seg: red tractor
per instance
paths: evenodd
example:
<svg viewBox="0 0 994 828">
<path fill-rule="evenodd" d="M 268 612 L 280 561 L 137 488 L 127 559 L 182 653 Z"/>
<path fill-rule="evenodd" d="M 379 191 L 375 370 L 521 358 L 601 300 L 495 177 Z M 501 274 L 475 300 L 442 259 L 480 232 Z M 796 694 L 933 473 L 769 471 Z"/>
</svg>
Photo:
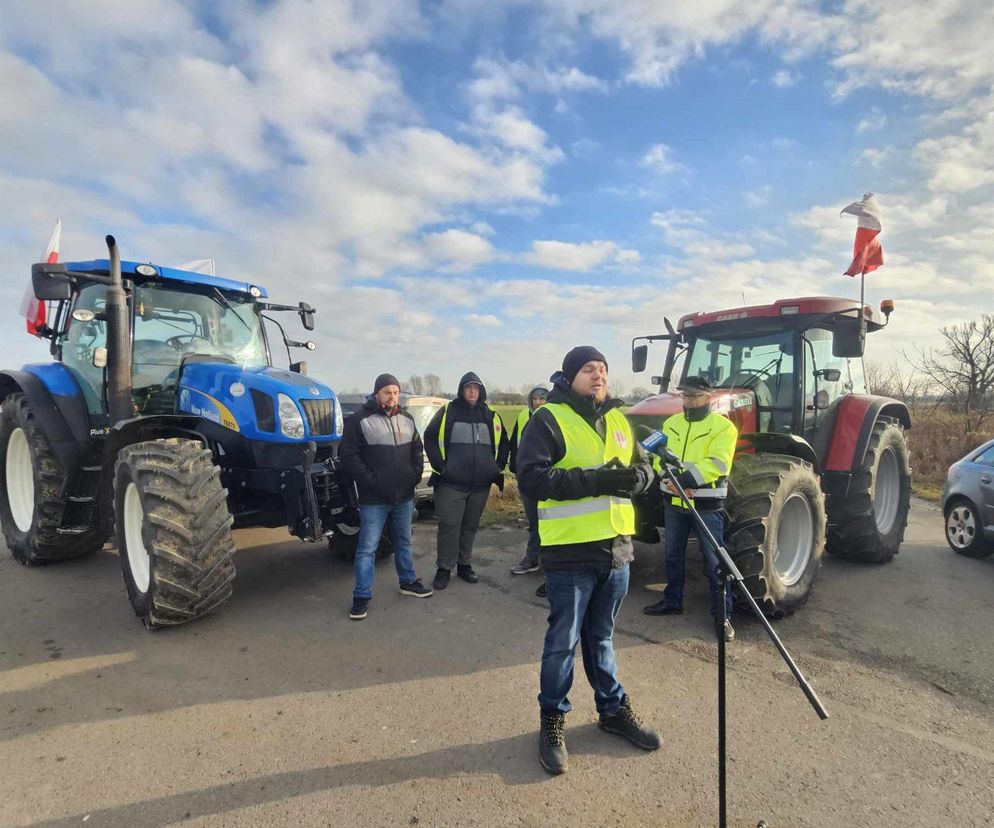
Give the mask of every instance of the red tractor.
<svg viewBox="0 0 994 828">
<path fill-rule="evenodd" d="M 726 545 L 761 608 L 775 618 L 790 613 L 807 600 L 817 576 L 824 550 L 852 561 L 886 563 L 897 553 L 904 536 L 910 504 L 911 477 L 905 431 L 912 426 L 907 406 L 897 400 L 866 394 L 862 360 L 865 334 L 885 327 L 894 303 L 885 300 L 878 312 L 853 300 L 825 297 L 780 300 L 772 304 L 682 316 L 676 329 L 665 319 L 667 333 L 633 339 L 633 371 L 645 370 L 649 342 L 664 340 L 669 342 L 662 375 L 651 379 L 660 389 L 627 412 L 633 423 L 659 428 L 665 418 L 682 410 L 679 395 L 668 391 L 678 358 L 683 357 L 680 378 L 704 376 L 715 386 L 711 407 L 733 421 L 740 432 L 739 444 L 728 485 Z M 640 510 L 640 539 L 658 538 L 654 528 L 662 523 L 661 513 L 654 508 Z"/>
</svg>

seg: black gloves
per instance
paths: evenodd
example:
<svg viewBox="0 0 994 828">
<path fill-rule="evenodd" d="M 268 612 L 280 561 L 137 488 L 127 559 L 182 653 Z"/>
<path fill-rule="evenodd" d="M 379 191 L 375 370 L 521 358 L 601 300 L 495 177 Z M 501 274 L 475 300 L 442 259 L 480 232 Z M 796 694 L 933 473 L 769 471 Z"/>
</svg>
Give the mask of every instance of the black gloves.
<svg viewBox="0 0 994 828">
<path fill-rule="evenodd" d="M 596 495 L 603 496 L 630 497 L 638 481 L 638 473 L 636 468 L 624 466 L 616 467 L 605 466 L 595 470 L 595 477 Z"/>
</svg>

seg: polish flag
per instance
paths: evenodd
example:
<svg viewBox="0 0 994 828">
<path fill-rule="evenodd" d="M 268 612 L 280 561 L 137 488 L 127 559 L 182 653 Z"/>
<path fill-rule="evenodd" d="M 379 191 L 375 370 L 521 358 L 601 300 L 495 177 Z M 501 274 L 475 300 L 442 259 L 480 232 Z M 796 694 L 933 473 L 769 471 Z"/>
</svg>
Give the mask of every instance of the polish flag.
<svg viewBox="0 0 994 828">
<path fill-rule="evenodd" d="M 858 221 L 854 245 L 853 259 L 845 274 L 850 276 L 861 275 L 871 272 L 883 265 L 883 255 L 878 236 L 882 229 L 880 208 L 873 193 L 865 193 L 862 199 L 849 205 L 842 210 L 840 215 L 848 213 L 858 217 Z"/>
<path fill-rule="evenodd" d="M 47 320 L 45 303 L 40 301 L 35 297 L 32 284 L 30 282 L 22 300 L 21 315 L 25 317 L 27 332 L 37 336 L 41 336 L 40 329 L 44 327 Z M 59 251 L 61 239 L 61 220 L 58 220 L 42 259 L 43 262 L 51 264 L 59 261 Z"/>
</svg>

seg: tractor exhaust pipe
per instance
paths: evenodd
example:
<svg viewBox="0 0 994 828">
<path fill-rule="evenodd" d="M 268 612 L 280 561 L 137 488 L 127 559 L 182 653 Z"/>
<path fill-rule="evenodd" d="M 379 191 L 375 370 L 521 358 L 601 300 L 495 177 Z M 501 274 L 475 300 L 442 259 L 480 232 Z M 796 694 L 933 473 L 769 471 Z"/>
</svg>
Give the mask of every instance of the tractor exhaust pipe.
<svg viewBox="0 0 994 828">
<path fill-rule="evenodd" d="M 109 251 L 110 265 L 110 282 L 106 294 L 107 347 L 107 402 L 112 426 L 135 416 L 132 400 L 131 377 L 132 369 L 129 312 L 121 275 L 120 254 L 114 237 L 108 234 L 105 239 Z"/>
</svg>

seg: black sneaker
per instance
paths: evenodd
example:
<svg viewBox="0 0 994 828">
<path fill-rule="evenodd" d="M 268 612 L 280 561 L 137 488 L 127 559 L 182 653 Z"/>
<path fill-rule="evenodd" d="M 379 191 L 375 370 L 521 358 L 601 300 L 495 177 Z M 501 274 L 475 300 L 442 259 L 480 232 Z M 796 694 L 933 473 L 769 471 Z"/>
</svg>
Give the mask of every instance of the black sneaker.
<svg viewBox="0 0 994 828">
<path fill-rule="evenodd" d="M 546 598 L 548 597 L 547 589 L 547 585 L 545 581 L 536 589 L 535 594 L 537 597 Z"/>
<path fill-rule="evenodd" d="M 541 722 L 539 738 L 539 756 L 542 767 L 551 774 L 558 775 L 564 773 L 568 768 L 568 753 L 564 737 L 565 714 L 558 711 L 547 712 L 541 711 Z"/>
<path fill-rule="evenodd" d="M 355 620 L 361 620 L 366 618 L 368 613 L 367 609 L 370 599 L 364 598 L 354 598 L 352 606 L 349 615 L 350 619 Z"/>
<path fill-rule="evenodd" d="M 683 614 L 683 608 L 668 604 L 664 598 L 656 603 L 643 608 L 644 614 L 657 616 L 679 614 Z"/>
<path fill-rule="evenodd" d="M 627 695 L 625 695 L 617 712 L 611 716 L 600 715 L 598 724 L 599 728 L 607 732 L 624 737 L 636 746 L 644 750 L 650 751 L 658 749 L 661 743 L 659 736 L 653 730 L 643 727 L 632 709 Z"/>
<path fill-rule="evenodd" d="M 511 575 L 520 575 L 527 574 L 539 571 L 539 566 L 537 562 L 532 562 L 526 554 L 520 563 L 511 568 Z"/>
<path fill-rule="evenodd" d="M 476 584 L 479 580 L 471 565 L 457 565 L 457 576 L 468 583 Z"/>
<path fill-rule="evenodd" d="M 443 590 L 448 586 L 450 578 L 450 570 L 442 568 L 438 568 L 435 576 L 433 580 L 433 586 L 434 590 Z"/>
<path fill-rule="evenodd" d="M 433 590 L 429 589 L 423 585 L 420 579 L 417 579 L 412 582 L 400 585 L 400 593 L 406 595 L 418 598 L 426 598 L 433 595 Z"/>
</svg>

